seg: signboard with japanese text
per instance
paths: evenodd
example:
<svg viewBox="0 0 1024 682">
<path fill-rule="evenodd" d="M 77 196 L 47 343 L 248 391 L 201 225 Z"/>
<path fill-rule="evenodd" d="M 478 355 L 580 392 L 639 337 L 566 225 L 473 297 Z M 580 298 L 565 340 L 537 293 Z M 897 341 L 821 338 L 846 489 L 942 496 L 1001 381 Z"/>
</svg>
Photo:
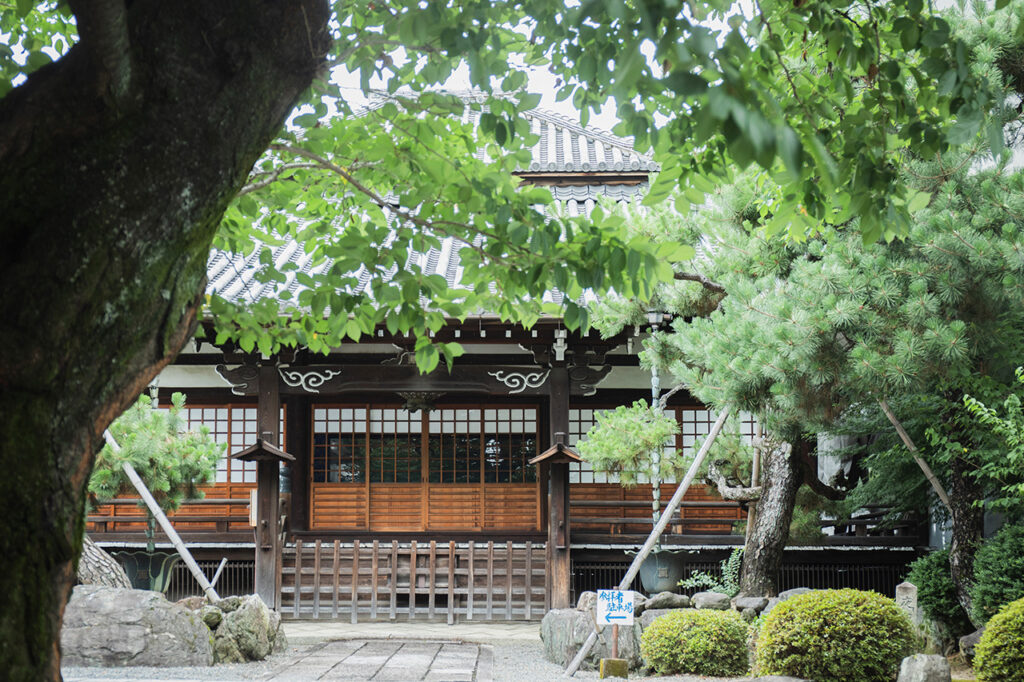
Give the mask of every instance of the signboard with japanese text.
<svg viewBox="0 0 1024 682">
<path fill-rule="evenodd" d="M 634 603 L 632 591 L 609 590 L 597 590 L 596 620 L 598 625 L 632 625 L 634 621 Z"/>
</svg>

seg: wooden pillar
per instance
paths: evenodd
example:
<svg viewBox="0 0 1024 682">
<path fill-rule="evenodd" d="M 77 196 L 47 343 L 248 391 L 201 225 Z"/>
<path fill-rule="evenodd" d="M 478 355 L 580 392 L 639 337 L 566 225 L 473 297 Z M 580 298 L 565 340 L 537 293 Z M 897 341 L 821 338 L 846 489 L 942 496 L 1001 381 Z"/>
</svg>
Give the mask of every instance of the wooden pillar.
<svg viewBox="0 0 1024 682">
<path fill-rule="evenodd" d="M 548 527 L 546 552 L 548 580 L 549 602 L 553 609 L 570 608 L 571 582 L 571 566 L 569 524 L 569 463 L 552 463 L 549 470 L 548 487 Z M 567 444 L 569 425 L 569 380 L 568 369 L 564 366 L 552 367 L 549 379 L 550 385 L 549 419 L 552 445 L 556 443 L 558 438 L 564 438 Z"/>
<path fill-rule="evenodd" d="M 290 464 L 291 484 L 291 501 L 289 513 L 289 528 L 293 530 L 309 530 L 308 510 L 309 506 L 309 459 L 311 450 L 310 443 L 310 399 L 306 396 L 290 396 L 285 399 L 287 408 L 286 415 L 288 421 L 286 451 L 295 457 L 295 461 Z"/>
<path fill-rule="evenodd" d="M 258 461 L 257 478 L 257 517 L 255 559 L 255 591 L 270 608 L 276 609 L 280 607 L 276 586 L 277 556 L 281 549 L 279 539 L 279 465 L 278 461 Z M 260 366 L 258 384 L 257 430 L 259 437 L 276 446 L 279 442 L 280 404 L 278 373 L 276 366 L 268 363 Z"/>
</svg>

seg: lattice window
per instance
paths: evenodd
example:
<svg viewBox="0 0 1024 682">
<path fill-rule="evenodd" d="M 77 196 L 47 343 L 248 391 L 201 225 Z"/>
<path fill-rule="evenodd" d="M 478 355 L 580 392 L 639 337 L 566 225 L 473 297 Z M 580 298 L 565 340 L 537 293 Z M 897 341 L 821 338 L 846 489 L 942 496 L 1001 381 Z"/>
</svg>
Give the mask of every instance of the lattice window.
<svg viewBox="0 0 1024 682">
<path fill-rule="evenodd" d="M 435 409 L 429 415 L 428 453 L 429 459 L 429 481 L 433 483 L 479 483 L 481 479 L 481 409 Z"/>
<path fill-rule="evenodd" d="M 352 483 L 365 481 L 365 455 L 367 439 L 367 410 L 363 408 L 315 408 L 313 412 L 313 469 L 313 482 Z"/>
<path fill-rule="evenodd" d="M 420 483 L 422 476 L 422 459 L 421 455 L 422 441 L 422 414 L 419 410 L 411 412 L 404 409 L 394 408 L 370 409 L 369 458 L 370 481 L 376 483 Z"/>
<path fill-rule="evenodd" d="M 484 409 L 484 434 L 483 438 L 484 480 L 489 483 L 524 483 L 536 481 L 536 466 L 529 464 L 529 460 L 538 452 L 537 428 L 537 411 L 533 408 L 513 408 L 511 409 Z"/>
<path fill-rule="evenodd" d="M 535 407 L 440 408 L 427 413 L 388 406 L 345 407 L 317 406 L 313 411 L 312 477 L 314 482 L 349 483 L 377 483 L 530 483 L 536 481 L 536 467 L 528 463 L 539 451 L 538 412 Z"/>
<path fill-rule="evenodd" d="M 236 483 L 257 483 L 257 463 L 227 459 L 229 456 L 255 443 L 257 436 L 257 407 L 227 404 L 218 406 L 186 406 L 185 413 L 189 430 L 197 430 L 201 426 L 206 426 L 216 442 L 228 445 L 224 455 L 218 462 L 215 481 L 219 483 L 227 482 Z M 284 411 L 282 407 L 279 429 L 281 443 L 284 443 L 285 424 Z"/>
</svg>

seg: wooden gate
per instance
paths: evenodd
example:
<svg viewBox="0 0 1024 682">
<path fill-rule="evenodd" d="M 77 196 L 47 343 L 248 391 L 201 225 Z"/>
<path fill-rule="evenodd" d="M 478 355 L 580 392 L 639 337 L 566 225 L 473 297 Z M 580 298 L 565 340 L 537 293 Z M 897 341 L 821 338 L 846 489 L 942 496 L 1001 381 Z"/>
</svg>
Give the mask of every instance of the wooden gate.
<svg viewBox="0 0 1024 682">
<path fill-rule="evenodd" d="M 299 540 L 283 549 L 281 575 L 281 612 L 284 617 L 293 619 L 348 618 L 353 624 L 360 620 L 403 619 L 412 620 L 445 618 L 450 625 L 458 620 L 539 620 L 547 610 L 546 593 L 545 547 L 543 543 L 425 541 L 421 542 L 376 541 L 343 543 L 339 541 L 304 543 Z"/>
</svg>

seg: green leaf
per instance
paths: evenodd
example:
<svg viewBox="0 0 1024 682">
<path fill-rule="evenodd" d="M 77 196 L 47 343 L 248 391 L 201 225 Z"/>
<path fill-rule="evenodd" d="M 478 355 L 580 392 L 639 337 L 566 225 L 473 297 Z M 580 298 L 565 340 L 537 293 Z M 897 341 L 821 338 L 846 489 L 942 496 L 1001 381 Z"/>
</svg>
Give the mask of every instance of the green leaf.
<svg viewBox="0 0 1024 682">
<path fill-rule="evenodd" d="M 927 207 L 931 200 L 932 196 L 931 193 L 919 191 L 913 194 L 907 203 L 907 210 L 911 213 L 915 213 Z"/>
</svg>

